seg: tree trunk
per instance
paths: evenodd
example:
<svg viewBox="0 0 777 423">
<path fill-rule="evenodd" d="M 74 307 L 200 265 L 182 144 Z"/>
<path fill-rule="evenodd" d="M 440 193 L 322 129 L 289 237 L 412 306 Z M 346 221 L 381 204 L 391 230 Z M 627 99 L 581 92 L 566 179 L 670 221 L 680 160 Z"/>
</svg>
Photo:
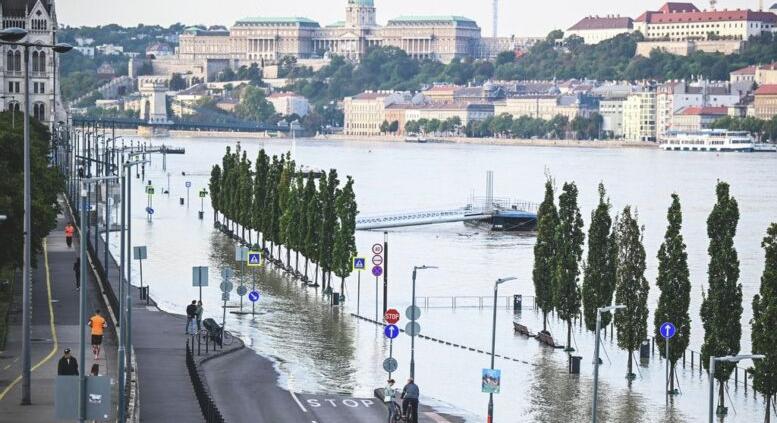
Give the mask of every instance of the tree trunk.
<svg viewBox="0 0 777 423">
<path fill-rule="evenodd" d="M 547 334 L 547 319 L 548 313 L 545 311 L 543 311 L 543 332 L 546 332 Z"/>
<path fill-rule="evenodd" d="M 771 409 L 772 395 L 768 395 L 766 398 L 766 410 L 764 423 L 770 423 L 770 418 L 772 410 Z"/>
<path fill-rule="evenodd" d="M 718 398 L 718 407 L 724 407 L 725 405 L 724 401 L 725 399 L 724 395 L 725 393 L 725 383 L 719 380 L 718 383 L 719 387 Z"/>
<path fill-rule="evenodd" d="M 675 367 L 675 363 L 670 363 L 670 376 L 669 374 L 670 380 L 670 384 L 669 389 L 672 394 L 674 391 L 674 381 Z"/>
<path fill-rule="evenodd" d="M 241 225 L 241 229 L 242 233 L 241 237 L 244 243 L 245 241 L 245 225 Z"/>
<path fill-rule="evenodd" d="M 632 371 L 633 360 L 632 353 L 633 355 L 633 350 L 628 350 L 628 361 L 627 372 L 627 376 L 631 376 L 633 372 Z"/>
<path fill-rule="evenodd" d="M 567 345 L 566 349 L 569 350 L 571 350 L 571 333 L 572 323 L 571 319 L 567 321 L 568 325 L 567 340 Z"/>
<path fill-rule="evenodd" d="M 299 273 L 298 272 L 299 262 L 299 251 L 295 251 L 295 272 Z"/>
<path fill-rule="evenodd" d="M 344 292 L 344 283 L 345 277 L 341 277 L 341 287 L 340 294 L 342 295 Z"/>
<path fill-rule="evenodd" d="M 305 258 L 304 269 L 304 276 L 306 280 L 308 276 L 308 266 L 309 260 L 306 256 Z"/>
<path fill-rule="evenodd" d="M 318 285 L 318 272 L 319 264 L 320 263 L 316 262 L 316 265 L 314 273 L 314 285 Z"/>
<path fill-rule="evenodd" d="M 287 267 L 288 268 L 290 268 L 290 248 L 287 247 L 286 249 Z"/>
<path fill-rule="evenodd" d="M 248 237 L 248 241 L 249 245 L 252 245 L 252 233 L 250 232 L 252 232 L 249 228 Z"/>
<path fill-rule="evenodd" d="M 333 271 L 329 270 L 327 276 L 328 287 L 330 288 L 331 291 L 331 286 L 332 272 Z"/>
</svg>

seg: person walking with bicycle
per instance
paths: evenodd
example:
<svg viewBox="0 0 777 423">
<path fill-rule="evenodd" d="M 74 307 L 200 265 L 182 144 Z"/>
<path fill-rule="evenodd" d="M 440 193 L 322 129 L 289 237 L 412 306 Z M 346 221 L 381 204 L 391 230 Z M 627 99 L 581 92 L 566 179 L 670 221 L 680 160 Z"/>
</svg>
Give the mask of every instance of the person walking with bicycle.
<svg viewBox="0 0 777 423">
<path fill-rule="evenodd" d="M 403 399 L 402 406 L 402 413 L 408 418 L 407 422 L 418 423 L 418 416 L 419 396 L 420 392 L 418 387 L 414 382 L 414 380 L 411 376 L 408 380 L 402 391 L 401 398 Z"/>
<path fill-rule="evenodd" d="M 386 404 L 388 411 L 388 422 L 391 423 L 394 416 L 394 407 L 395 409 L 394 399 L 396 395 L 396 391 L 394 388 L 395 380 L 390 378 L 387 382 L 387 386 L 383 390 L 384 403 Z"/>
</svg>

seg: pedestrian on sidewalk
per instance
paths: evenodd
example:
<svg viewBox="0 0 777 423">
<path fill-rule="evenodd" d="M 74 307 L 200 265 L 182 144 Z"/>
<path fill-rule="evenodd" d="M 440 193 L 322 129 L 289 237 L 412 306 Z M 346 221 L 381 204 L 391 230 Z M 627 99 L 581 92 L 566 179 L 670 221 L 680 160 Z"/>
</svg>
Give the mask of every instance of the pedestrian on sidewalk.
<svg viewBox="0 0 777 423">
<path fill-rule="evenodd" d="M 101 316 L 101 312 L 98 308 L 94 314 L 89 320 L 88 324 L 91 328 L 92 347 L 92 351 L 94 355 L 94 360 L 100 359 L 99 358 L 104 331 L 107 326 L 107 321 Z"/>
<path fill-rule="evenodd" d="M 386 404 L 388 411 L 388 422 L 391 423 L 393 419 L 394 415 L 394 407 L 393 403 L 396 393 L 394 388 L 395 380 L 390 378 L 387 382 L 387 386 L 383 390 L 384 403 Z"/>
<path fill-rule="evenodd" d="M 198 301 L 195 313 L 196 318 L 197 332 L 201 331 L 201 325 L 202 315 L 204 310 L 203 306 L 202 301 Z"/>
<path fill-rule="evenodd" d="M 418 386 L 414 382 L 414 378 L 409 378 L 402 392 L 401 397 L 403 399 L 402 408 L 403 414 L 407 416 L 408 408 L 411 407 L 412 423 L 418 423 L 418 416 L 419 396 L 420 394 Z"/>
<path fill-rule="evenodd" d="M 71 350 L 65 347 L 63 356 L 58 363 L 58 375 L 79 375 L 78 364 L 76 359 L 70 355 Z"/>
<path fill-rule="evenodd" d="M 187 305 L 186 312 L 187 317 L 185 333 L 188 335 L 190 334 L 194 335 L 194 329 L 193 327 L 196 316 L 197 306 L 197 300 L 192 300 L 191 304 Z"/>
<path fill-rule="evenodd" d="M 80 288 L 80 257 L 77 257 L 73 265 L 73 269 L 75 274 L 75 281 L 76 289 L 79 290 Z"/>
<path fill-rule="evenodd" d="M 72 222 L 70 222 L 65 226 L 64 233 L 65 231 L 66 243 L 68 248 L 72 247 L 72 243 L 74 232 L 74 226 Z"/>
</svg>

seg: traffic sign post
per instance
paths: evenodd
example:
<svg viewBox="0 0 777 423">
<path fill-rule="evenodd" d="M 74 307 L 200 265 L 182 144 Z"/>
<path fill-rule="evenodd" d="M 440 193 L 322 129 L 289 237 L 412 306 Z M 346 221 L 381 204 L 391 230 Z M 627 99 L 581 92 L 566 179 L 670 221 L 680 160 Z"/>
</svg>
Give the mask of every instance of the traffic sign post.
<svg viewBox="0 0 777 423">
<path fill-rule="evenodd" d="M 393 358 L 393 341 L 398 335 L 400 331 L 398 327 L 394 323 L 399 322 L 399 312 L 393 308 L 384 312 L 384 320 L 391 323 L 384 327 L 384 335 L 388 338 L 390 343 L 389 358 L 385 359 L 383 365 L 384 370 L 389 373 L 389 379 L 391 379 L 391 375 L 397 369 L 398 365 L 397 360 Z"/>
<path fill-rule="evenodd" d="M 191 181 L 186 181 L 185 184 L 187 191 L 187 199 L 186 204 L 188 208 L 189 205 L 189 197 L 190 189 L 192 184 Z"/>
<path fill-rule="evenodd" d="M 202 286 L 208 286 L 208 267 L 204 266 L 193 266 L 192 269 L 192 282 L 193 286 L 199 287 L 199 301 L 202 301 Z"/>
<path fill-rule="evenodd" d="M 391 325 L 395 325 L 399 320 L 400 316 L 399 312 L 395 309 L 391 308 L 384 313 L 384 319 L 387 323 Z"/>
<path fill-rule="evenodd" d="M 139 261 L 140 279 L 140 290 L 143 291 L 143 274 L 142 261 L 147 258 L 147 250 L 146 246 L 137 246 L 133 248 L 133 257 Z"/>
<path fill-rule="evenodd" d="M 150 221 L 154 212 L 153 207 L 153 202 L 152 198 L 155 192 L 155 188 L 151 185 L 151 181 L 149 181 L 147 186 L 145 187 L 145 191 L 147 195 L 147 205 L 146 209 L 147 215 L 147 219 Z"/>
<path fill-rule="evenodd" d="M 260 297 L 260 294 L 256 291 L 251 291 L 248 295 L 249 300 L 253 302 L 254 303 L 258 301 Z"/>
<path fill-rule="evenodd" d="M 361 273 L 366 267 L 366 262 L 365 258 L 361 257 L 354 257 L 352 261 L 353 270 L 357 272 L 357 316 L 360 315 L 360 277 Z"/>
<path fill-rule="evenodd" d="M 247 262 L 248 260 L 247 266 L 250 267 L 260 267 L 263 265 L 262 256 L 260 251 L 249 251 L 248 253 Z"/>
<path fill-rule="evenodd" d="M 381 243 L 376 243 L 372 245 L 371 249 L 373 256 L 371 260 L 373 264 L 371 271 L 376 280 L 375 289 L 375 320 L 378 321 L 378 304 L 379 278 L 383 273 L 383 268 L 381 267 L 383 264 L 383 259 L 384 247 Z M 386 293 L 384 288 L 384 298 Z M 384 312 L 386 311 L 386 307 L 384 306 Z M 384 304 L 385 306 L 385 297 L 384 299 Z"/>
<path fill-rule="evenodd" d="M 666 396 L 665 394 L 666 403 L 668 406 L 670 391 L 669 392 L 670 381 L 670 362 L 669 358 L 670 348 L 670 340 L 676 333 L 676 328 L 674 324 L 670 322 L 664 322 L 660 328 L 660 332 L 662 336 L 665 340 L 665 357 L 666 361 L 665 382 L 665 386 Z"/>
<path fill-rule="evenodd" d="M 201 200 L 201 209 L 198 214 L 198 217 L 201 221 L 204 217 L 204 199 L 207 195 L 208 193 L 204 188 L 199 192 L 199 196 Z"/>
<path fill-rule="evenodd" d="M 240 262 L 241 267 L 241 271 L 239 280 L 239 284 L 242 289 L 243 285 L 245 270 L 245 264 L 249 259 L 249 252 L 248 248 L 243 246 L 237 245 L 235 248 L 235 260 Z M 243 311 L 243 296 L 245 295 L 245 291 L 241 296 L 239 293 L 240 299 L 240 313 L 244 312 Z M 190 185 L 189 181 L 186 183 Z"/>
<path fill-rule="evenodd" d="M 229 301 L 229 293 L 233 288 L 233 283 L 228 279 L 231 279 L 233 275 L 233 270 L 230 268 L 223 268 L 221 272 L 222 277 L 222 281 L 220 285 L 220 289 L 222 290 L 223 310 L 222 323 L 222 331 L 225 330 L 226 314 L 227 305 L 227 301 Z"/>
</svg>

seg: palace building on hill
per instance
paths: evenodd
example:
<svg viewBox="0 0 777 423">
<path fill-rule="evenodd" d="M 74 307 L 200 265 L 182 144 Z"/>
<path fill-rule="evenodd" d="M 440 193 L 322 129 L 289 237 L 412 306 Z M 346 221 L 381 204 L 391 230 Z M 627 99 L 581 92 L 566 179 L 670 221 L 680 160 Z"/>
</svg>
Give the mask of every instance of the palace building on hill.
<svg viewBox="0 0 777 423">
<path fill-rule="evenodd" d="M 364 56 L 371 47 L 390 46 L 402 49 L 415 58 L 436 60 L 447 63 L 455 58 L 493 56 L 499 53 L 498 49 L 510 45 L 509 38 L 481 38 L 481 30 L 475 21 L 461 16 L 403 16 L 389 20 L 385 26 L 377 25 L 374 0 L 347 0 L 345 20 L 324 26 L 310 19 L 301 17 L 251 17 L 238 20 L 229 30 L 207 30 L 199 28 L 189 28 L 180 36 L 178 53 L 180 60 L 191 61 L 206 59 L 229 59 L 232 65 L 254 63 L 273 64 L 288 56 L 303 59 L 316 58 L 334 54 L 357 60 Z"/>
</svg>

